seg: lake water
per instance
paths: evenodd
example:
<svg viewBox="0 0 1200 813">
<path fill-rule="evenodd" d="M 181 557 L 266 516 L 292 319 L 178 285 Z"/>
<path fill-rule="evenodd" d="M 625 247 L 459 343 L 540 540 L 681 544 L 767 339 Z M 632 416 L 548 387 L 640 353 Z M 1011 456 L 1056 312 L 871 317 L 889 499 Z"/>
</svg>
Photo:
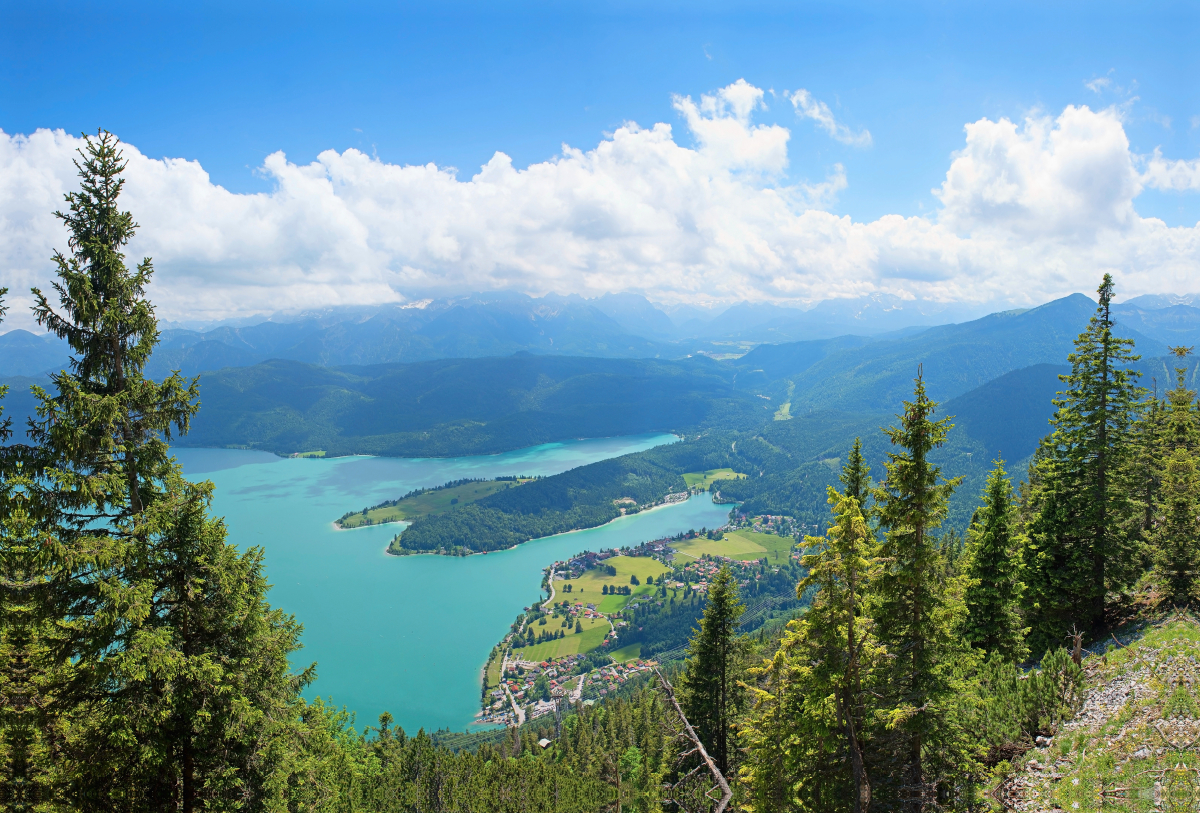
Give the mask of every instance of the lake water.
<svg viewBox="0 0 1200 813">
<path fill-rule="evenodd" d="M 306 694 L 326 696 L 356 712 L 359 727 L 374 723 L 381 711 L 390 711 L 407 731 L 466 728 L 478 709 L 480 674 L 493 645 L 504 635 L 516 614 L 539 597 L 542 567 L 581 551 L 635 544 L 693 528 L 723 525 L 729 508 L 713 504 L 707 495 L 615 521 L 601 527 L 533 541 L 511 550 L 467 557 L 388 556 L 385 547 L 402 526 L 395 524 L 340 531 L 331 522 L 340 515 L 420 488 L 468 477 L 549 474 L 676 440 L 667 434 L 548 444 L 498 455 L 442 459 L 402 459 L 386 458 L 288 459 L 253 451 L 178 448 L 174 452 L 191 480 L 210 479 L 216 484 L 215 513 L 225 517 L 231 541 L 243 548 L 257 544 L 265 549 L 272 604 L 294 614 L 304 625 L 303 648 L 293 659 L 298 666 L 317 661 L 318 679 Z"/>
</svg>

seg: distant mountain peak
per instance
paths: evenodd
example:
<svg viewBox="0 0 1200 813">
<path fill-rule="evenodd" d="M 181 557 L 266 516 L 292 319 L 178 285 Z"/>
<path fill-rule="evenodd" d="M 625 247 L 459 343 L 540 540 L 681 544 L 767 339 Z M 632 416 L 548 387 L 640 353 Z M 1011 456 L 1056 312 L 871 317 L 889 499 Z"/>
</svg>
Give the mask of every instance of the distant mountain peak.
<svg viewBox="0 0 1200 813">
<path fill-rule="evenodd" d="M 1179 305 L 1200 306 L 1200 293 L 1191 293 L 1189 294 L 1148 294 L 1135 297 L 1118 304 L 1117 308 L 1130 306 L 1146 310 L 1157 310 Z"/>
</svg>

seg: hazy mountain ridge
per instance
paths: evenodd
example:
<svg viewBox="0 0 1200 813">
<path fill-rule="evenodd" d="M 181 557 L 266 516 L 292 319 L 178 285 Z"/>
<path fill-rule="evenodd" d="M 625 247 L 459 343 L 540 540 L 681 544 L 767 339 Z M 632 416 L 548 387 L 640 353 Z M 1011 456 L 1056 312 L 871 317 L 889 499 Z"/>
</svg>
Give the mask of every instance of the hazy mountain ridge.
<svg viewBox="0 0 1200 813">
<path fill-rule="evenodd" d="M 704 357 L 679 361 L 604 359 L 521 354 L 502 358 L 463 359 L 356 367 L 329 368 L 282 360 L 205 375 L 201 380 L 202 412 L 181 444 L 196 446 L 243 446 L 284 453 L 322 449 L 331 454 L 376 454 L 396 456 L 442 456 L 494 453 L 568 438 L 601 437 L 755 422 L 769 417 L 762 401 L 733 387 L 734 371 Z"/>
<path fill-rule="evenodd" d="M 515 352 L 621 358 L 680 358 L 700 352 L 725 353 L 762 343 L 827 342 L 835 338 L 853 347 L 868 339 L 879 341 L 910 338 L 970 313 L 966 309 L 878 294 L 858 298 L 822 301 L 807 310 L 769 303 L 742 303 L 709 311 L 689 306 L 664 309 L 633 293 L 608 294 L 590 301 L 577 295 L 531 298 L 522 294 L 483 294 L 404 305 L 338 307 L 198 330 L 175 326 L 164 331 L 148 372 L 160 378 L 177 368 L 189 376 L 207 370 L 247 366 L 272 359 L 287 359 L 326 366 L 510 355 Z M 1200 344 L 1200 297 L 1144 296 L 1115 307 L 1119 320 L 1129 331 L 1168 344 Z M 70 355 L 64 343 L 53 337 L 16 330 L 0 335 L 0 375 L 36 375 L 63 367 Z M 780 350 L 775 361 L 792 351 Z"/>
</svg>

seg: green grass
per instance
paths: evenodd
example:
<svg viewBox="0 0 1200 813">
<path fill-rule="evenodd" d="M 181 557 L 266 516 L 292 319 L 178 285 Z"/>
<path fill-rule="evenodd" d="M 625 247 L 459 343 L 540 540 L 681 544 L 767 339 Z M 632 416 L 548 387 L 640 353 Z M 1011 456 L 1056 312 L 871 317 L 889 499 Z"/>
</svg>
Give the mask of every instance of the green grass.
<svg viewBox="0 0 1200 813">
<path fill-rule="evenodd" d="M 790 413 L 791 404 L 790 401 L 783 404 L 774 414 L 774 420 L 779 421 L 789 420 L 793 417 Z"/>
<path fill-rule="evenodd" d="M 291 456 L 301 458 L 325 458 L 326 452 L 322 450 L 315 450 L 317 451 L 312 451 L 297 453 Z"/>
<path fill-rule="evenodd" d="M 609 613 L 623 609 L 631 598 L 653 592 L 657 586 L 647 583 L 647 577 L 653 576 L 656 581 L 669 569 L 658 561 L 648 557 L 633 557 L 617 556 L 604 560 L 604 564 L 613 566 L 617 572 L 617 576 L 609 576 L 600 568 L 588 570 L 578 579 L 556 583 L 556 601 L 567 599 L 577 603 L 594 603 L 600 612 Z M 602 591 L 605 584 L 611 586 L 632 586 L 632 595 L 604 595 Z M 630 584 L 630 578 L 633 574 L 638 577 L 640 584 L 635 586 Z M 565 584 L 571 584 L 572 592 L 564 592 Z"/>
<path fill-rule="evenodd" d="M 772 565 L 786 562 L 795 540 L 791 537 L 768 534 L 745 530 L 727 531 L 721 540 L 711 540 L 703 537 L 671 544 L 677 550 L 676 561 L 686 561 L 706 554 L 747 561 L 759 560 L 765 556 Z"/>
<path fill-rule="evenodd" d="M 639 659 L 641 655 L 641 643 L 636 643 L 617 649 L 610 653 L 612 658 L 618 662 L 622 662 Z"/>
<path fill-rule="evenodd" d="M 494 493 L 514 485 L 514 481 L 484 481 L 464 484 L 450 488 L 433 490 L 401 500 L 394 505 L 370 509 L 365 516 L 361 512 L 350 514 L 340 519 L 337 523 L 343 528 L 353 528 L 368 524 L 373 525 L 412 520 L 422 516 L 445 513 L 457 507 L 468 504 Z"/>
<path fill-rule="evenodd" d="M 721 468 L 699 472 L 689 472 L 682 475 L 688 488 L 702 488 L 707 491 L 714 482 L 719 480 L 744 479 L 748 475 L 734 471 L 732 468 Z"/>
<path fill-rule="evenodd" d="M 502 663 L 502 655 L 498 650 L 496 655 L 490 659 L 487 665 L 485 676 L 486 691 L 490 691 L 499 686 L 501 677 L 500 670 Z"/>
<path fill-rule="evenodd" d="M 564 638 L 544 642 L 530 647 L 514 648 L 511 654 L 524 660 L 538 662 L 575 654 L 585 654 L 595 649 L 601 645 L 610 629 L 609 623 L 603 619 L 579 619 L 584 631 L 577 634 L 571 629 Z M 559 622 L 555 619 L 549 619 L 546 629 L 556 630 Z M 535 633 L 542 628 L 534 624 Z"/>
</svg>

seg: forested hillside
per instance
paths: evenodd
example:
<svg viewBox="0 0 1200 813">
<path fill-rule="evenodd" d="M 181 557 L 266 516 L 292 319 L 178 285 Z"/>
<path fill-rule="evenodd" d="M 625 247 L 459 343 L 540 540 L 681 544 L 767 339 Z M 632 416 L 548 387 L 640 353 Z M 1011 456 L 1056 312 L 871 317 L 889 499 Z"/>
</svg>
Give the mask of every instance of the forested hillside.
<svg viewBox="0 0 1200 813">
<path fill-rule="evenodd" d="M 770 370 L 770 375 L 794 385 L 792 414 L 815 409 L 859 411 L 889 409 L 906 395 L 917 364 L 921 364 L 932 396 L 943 402 L 1014 370 L 1037 364 L 1061 364 L 1070 350 L 1073 339 L 1084 327 L 1096 303 L 1079 293 L 1026 311 L 993 314 L 971 322 L 930 328 L 912 336 L 838 348 L 826 342 L 820 354 L 805 353 L 798 356 L 792 369 L 775 361 L 783 348 L 758 348 L 739 360 L 739 367 L 747 374 L 747 384 L 768 385 L 752 377 L 755 369 Z M 1136 340 L 1144 355 L 1161 356 L 1167 353 L 1166 344 L 1126 330 L 1122 333 Z M 780 382 L 771 387 L 780 394 L 787 388 Z"/>
<path fill-rule="evenodd" d="M 758 423 L 767 413 L 763 402 L 736 385 L 735 371 L 704 357 L 675 361 L 601 359 L 523 355 L 496 358 L 443 360 L 416 364 L 334 369 L 280 360 L 201 376 L 200 393 L 205 407 L 182 444 L 204 446 L 240 446 L 284 453 L 323 450 L 329 455 L 446 456 L 495 453 L 551 441 Z"/>
</svg>

